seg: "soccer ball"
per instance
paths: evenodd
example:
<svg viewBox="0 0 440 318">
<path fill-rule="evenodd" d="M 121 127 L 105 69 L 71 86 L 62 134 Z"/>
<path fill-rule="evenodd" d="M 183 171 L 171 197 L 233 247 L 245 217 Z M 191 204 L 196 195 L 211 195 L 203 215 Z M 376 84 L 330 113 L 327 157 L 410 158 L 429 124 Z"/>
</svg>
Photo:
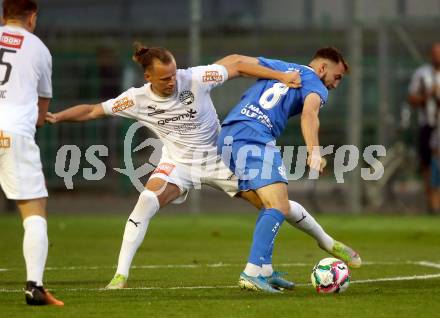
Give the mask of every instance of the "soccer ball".
<svg viewBox="0 0 440 318">
<path fill-rule="evenodd" d="M 341 293 L 345 291 L 348 287 L 350 283 L 350 273 L 347 265 L 342 261 L 338 259 L 334 258 L 325 258 L 318 262 L 314 267 L 312 271 L 311 277 L 311 281 L 313 286 L 318 293 Z"/>
</svg>

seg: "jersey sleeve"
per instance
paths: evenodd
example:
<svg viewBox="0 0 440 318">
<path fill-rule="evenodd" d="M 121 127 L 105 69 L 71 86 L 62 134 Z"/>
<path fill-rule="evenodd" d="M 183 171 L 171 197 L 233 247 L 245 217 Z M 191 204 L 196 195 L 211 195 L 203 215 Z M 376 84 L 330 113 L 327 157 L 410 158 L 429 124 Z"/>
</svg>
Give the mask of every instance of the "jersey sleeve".
<svg viewBox="0 0 440 318">
<path fill-rule="evenodd" d="M 102 103 L 103 108 L 106 115 L 117 116 L 133 119 L 137 119 L 138 110 L 138 106 L 134 95 L 133 88 L 131 88 L 117 97 L 113 99 L 108 100 Z"/>
<path fill-rule="evenodd" d="M 41 53 L 40 65 L 39 65 L 41 72 L 40 77 L 38 81 L 37 92 L 39 97 L 48 98 L 52 98 L 52 84 L 51 80 L 52 72 L 52 58 L 49 51 L 46 47 L 42 55 Z"/>
<path fill-rule="evenodd" d="M 263 66 L 267 67 L 274 70 L 285 72 L 289 70 L 289 63 L 279 60 L 272 59 L 268 59 L 263 57 L 259 57 L 258 60 L 260 65 Z"/>
<path fill-rule="evenodd" d="M 301 95 L 303 105 L 304 103 L 306 98 L 309 94 L 314 93 L 318 94 L 320 96 L 321 100 L 321 107 L 322 107 L 327 103 L 328 97 L 328 91 L 322 84 L 322 83 L 311 82 L 310 84 L 308 83 L 303 85 L 300 89 L 302 94 Z"/>
<path fill-rule="evenodd" d="M 192 81 L 198 83 L 201 87 L 207 91 L 209 91 L 218 86 L 222 85 L 228 78 L 228 73 L 225 67 L 221 65 L 215 64 L 210 65 L 194 67 L 189 69 L 192 75 Z"/>
</svg>

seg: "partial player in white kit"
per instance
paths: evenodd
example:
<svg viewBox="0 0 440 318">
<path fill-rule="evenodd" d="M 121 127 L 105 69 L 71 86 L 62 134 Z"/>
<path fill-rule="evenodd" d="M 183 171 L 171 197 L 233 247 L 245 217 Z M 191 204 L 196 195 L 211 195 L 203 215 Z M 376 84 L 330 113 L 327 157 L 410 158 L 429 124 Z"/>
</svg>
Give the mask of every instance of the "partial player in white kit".
<svg viewBox="0 0 440 318">
<path fill-rule="evenodd" d="M 42 169 L 39 148 L 36 144 L 34 138 L 36 127 L 44 124 L 45 116 L 52 96 L 51 73 L 52 69 L 50 52 L 40 39 L 31 33 L 35 30 L 37 15 L 37 4 L 32 0 L 4 0 L 3 5 L 3 17 L 5 24 L 0 29 L 0 185 L 8 199 L 16 201 L 23 220 L 24 233 L 23 250 L 26 265 L 27 277 L 25 292 L 25 298 L 28 305 L 55 305 L 62 306 L 63 302 L 56 299 L 43 288 L 43 275 L 48 249 L 46 201 L 48 194 Z"/>
<path fill-rule="evenodd" d="M 85 121 L 113 115 L 134 119 L 154 132 L 164 144 L 160 161 L 156 169 L 150 177 L 126 225 L 116 273 L 107 288 L 116 289 L 125 287 L 132 260 L 145 235 L 150 220 L 158 210 L 171 202 L 178 203 L 184 202 L 187 192 L 200 183 L 209 185 L 225 192 L 231 196 L 241 196 L 260 209 L 261 204 L 253 193 L 239 192 L 236 178 L 222 162 L 216 151 L 216 141 L 220 127 L 217 115 L 210 96 L 211 89 L 222 84 L 227 80 L 242 75 L 264 78 L 273 78 L 291 87 L 299 87 L 299 76 L 295 73 L 274 72 L 255 63 L 247 63 L 247 56 L 231 55 L 211 65 L 182 69 L 177 69 L 174 58 L 170 52 L 161 48 L 149 48 L 138 46 L 133 57 L 143 68 L 147 84 L 139 88 L 131 88 L 116 98 L 97 105 L 78 105 L 55 114 L 48 113 L 47 120 L 52 123 L 64 121 Z M 311 216 L 298 203 L 291 201 L 292 209 L 292 224 L 314 236 L 326 250 L 331 250 L 335 245 L 333 239 L 327 235 Z M 266 276 L 273 276 L 274 283 L 284 284 L 282 288 L 292 288 L 294 284 L 281 279 L 271 266 L 266 269 Z M 296 223 L 300 218 L 302 222 Z"/>
</svg>

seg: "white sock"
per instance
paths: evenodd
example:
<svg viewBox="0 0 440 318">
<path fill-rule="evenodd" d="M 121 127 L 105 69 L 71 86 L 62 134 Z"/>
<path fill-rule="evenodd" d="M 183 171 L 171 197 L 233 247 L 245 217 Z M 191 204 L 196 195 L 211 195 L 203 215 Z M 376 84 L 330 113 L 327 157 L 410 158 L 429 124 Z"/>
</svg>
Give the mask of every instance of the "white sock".
<svg viewBox="0 0 440 318">
<path fill-rule="evenodd" d="M 286 219 L 290 224 L 313 237 L 317 241 L 319 246 L 323 249 L 327 251 L 331 250 L 334 244 L 334 239 L 326 233 L 323 229 L 317 222 L 305 209 L 305 208 L 298 203 L 294 201 L 289 201 L 290 205 L 290 209 L 289 214 Z"/>
<path fill-rule="evenodd" d="M 272 264 L 262 264 L 262 270 L 261 275 L 264 277 L 268 277 L 272 275 L 273 273 L 273 269 Z"/>
<path fill-rule="evenodd" d="M 262 270 L 262 267 L 251 263 L 247 263 L 245 268 L 244 273 L 249 276 L 256 277 L 261 274 Z"/>
<path fill-rule="evenodd" d="M 150 220 L 156 213 L 159 209 L 160 205 L 156 195 L 152 192 L 148 190 L 144 190 L 140 195 L 137 203 L 129 217 L 126 224 L 121 248 L 118 261 L 117 274 L 121 274 L 128 277 L 130 267 L 135 254 L 142 242 L 146 233 Z"/>
<path fill-rule="evenodd" d="M 45 264 L 47 258 L 48 250 L 47 223 L 44 217 L 37 215 L 33 215 L 24 219 L 23 224 L 24 229 L 23 252 L 26 265 L 27 277 L 27 281 L 35 281 L 37 286 L 43 286 L 43 276 Z"/>
</svg>

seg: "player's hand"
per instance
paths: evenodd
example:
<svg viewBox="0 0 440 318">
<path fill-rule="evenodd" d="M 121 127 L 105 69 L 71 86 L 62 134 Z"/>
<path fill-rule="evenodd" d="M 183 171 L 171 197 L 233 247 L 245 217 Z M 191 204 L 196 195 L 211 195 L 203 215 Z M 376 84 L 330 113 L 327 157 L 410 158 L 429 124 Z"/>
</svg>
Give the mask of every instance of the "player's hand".
<svg viewBox="0 0 440 318">
<path fill-rule="evenodd" d="M 440 100 L 440 83 L 438 86 L 437 84 L 435 88 L 433 88 L 433 92 L 434 90 L 433 95 L 433 96 L 439 100 Z"/>
<path fill-rule="evenodd" d="M 301 78 L 299 72 L 297 71 L 292 71 L 294 72 L 289 72 L 283 73 L 281 78 L 280 81 L 282 83 L 286 85 L 287 87 L 292 88 L 298 88 L 302 86 L 301 82 Z"/>
<path fill-rule="evenodd" d="M 47 112 L 45 119 L 45 121 L 51 124 L 54 124 L 58 122 L 58 119 L 56 115 L 50 112 Z"/>
<path fill-rule="evenodd" d="M 309 156 L 307 160 L 307 163 L 311 170 L 312 169 L 318 171 L 321 173 L 322 173 L 327 164 L 327 160 L 319 155 L 320 154 L 314 154 L 310 156 Z"/>
</svg>

